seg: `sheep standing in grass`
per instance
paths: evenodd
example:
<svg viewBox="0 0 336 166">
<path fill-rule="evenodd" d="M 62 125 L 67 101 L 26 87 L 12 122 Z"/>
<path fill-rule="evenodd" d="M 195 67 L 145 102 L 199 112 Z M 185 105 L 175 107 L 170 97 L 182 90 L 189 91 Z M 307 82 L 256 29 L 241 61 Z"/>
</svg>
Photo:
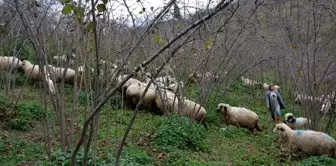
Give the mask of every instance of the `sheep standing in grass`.
<svg viewBox="0 0 336 166">
<path fill-rule="evenodd" d="M 58 63 L 62 63 L 69 62 L 70 65 L 74 64 L 74 59 L 76 58 L 75 54 L 71 54 L 70 56 L 68 55 L 57 56 L 53 56 L 53 59 Z"/>
<path fill-rule="evenodd" d="M 4 57 L 0 56 L 0 69 L 2 70 L 11 71 L 15 71 L 22 70 L 22 61 L 15 57 L 9 56 L 11 57 Z"/>
<path fill-rule="evenodd" d="M 257 131 L 262 131 L 258 124 L 258 115 L 254 112 L 245 108 L 239 107 L 233 107 L 228 104 L 220 103 L 218 106 L 217 111 L 220 112 L 224 121 L 227 125 L 233 125 L 237 127 L 244 127 L 248 129 L 249 129 L 250 132 L 254 132 L 255 129 L 259 130 Z"/>
<path fill-rule="evenodd" d="M 146 83 L 133 83 L 135 84 L 131 84 L 127 89 L 125 94 L 126 98 L 126 100 L 130 101 L 132 104 L 134 108 L 139 101 L 141 96 L 144 92 L 147 85 Z M 154 88 L 149 87 L 145 95 L 144 96 L 142 106 L 148 110 L 151 111 L 157 111 L 157 109 L 155 101 L 156 93 Z"/>
<path fill-rule="evenodd" d="M 156 93 L 155 102 L 157 106 L 162 113 L 170 113 L 175 112 L 175 106 L 178 106 L 178 99 L 176 95 L 172 92 L 168 90 L 160 90 L 162 89 L 156 91 Z"/>
<path fill-rule="evenodd" d="M 253 80 L 251 80 L 242 76 L 241 79 L 242 83 L 244 87 L 253 88 L 258 88 L 260 89 L 262 85 L 261 83 Z"/>
<path fill-rule="evenodd" d="M 30 79 L 37 81 L 39 81 L 41 77 L 40 72 L 39 65 L 34 65 L 30 62 L 28 60 L 24 60 L 22 63 L 22 67 L 26 76 Z"/>
<path fill-rule="evenodd" d="M 279 134 L 281 139 L 283 140 L 287 140 L 288 142 L 287 144 L 290 150 L 290 152 L 293 153 L 301 151 L 309 155 L 322 155 L 326 154 L 330 157 L 336 157 L 336 141 L 330 136 L 324 133 L 310 130 L 293 130 L 284 123 L 279 123 L 281 124 L 277 124 L 273 131 Z M 291 154 L 290 155 L 289 159 L 290 157 L 291 159 Z"/>
<path fill-rule="evenodd" d="M 75 80 L 75 70 L 68 68 L 55 67 L 51 65 L 49 65 L 49 67 L 53 76 L 58 82 L 64 80 L 65 83 L 73 84 Z"/>
<path fill-rule="evenodd" d="M 42 76 L 40 72 L 40 70 L 39 65 L 34 65 L 29 62 L 30 61 L 24 60 L 22 63 L 22 67 L 26 76 L 31 79 L 35 81 L 40 81 L 38 80 L 42 79 L 42 78 L 46 80 L 48 87 L 51 93 L 54 94 L 55 92 L 55 87 L 51 79 L 50 78 L 50 74 L 46 68 L 44 68 L 44 70 L 46 73 L 44 78 Z"/>
<path fill-rule="evenodd" d="M 131 85 L 137 83 L 141 84 L 142 82 L 136 79 L 132 78 L 131 78 L 125 82 L 119 90 L 121 93 L 125 94 L 127 88 Z M 118 84 L 122 82 L 123 80 L 124 79 L 125 79 L 127 75 L 122 75 L 124 76 L 119 76 L 117 80 Z"/>
<path fill-rule="evenodd" d="M 302 118 L 304 117 L 296 118 L 292 113 L 288 113 L 284 115 L 286 116 L 285 117 L 286 123 L 290 128 L 294 130 L 299 129 L 307 129 L 308 127 L 309 120 L 306 118 Z"/>
<path fill-rule="evenodd" d="M 169 114 L 172 113 L 178 113 L 179 109 L 179 106 L 181 106 L 181 110 L 180 114 L 181 116 L 185 116 L 204 124 L 203 122 L 204 122 L 207 112 L 201 105 L 187 99 L 184 99 L 184 101 L 179 101 L 178 98 L 173 92 L 169 91 L 165 91 L 159 90 L 158 92 L 157 90 L 155 101 L 157 106 L 161 111 Z"/>
<path fill-rule="evenodd" d="M 182 116 L 186 116 L 201 123 L 205 120 L 205 119 L 207 112 L 204 107 L 203 107 L 199 104 L 187 99 L 184 99 L 184 102 L 182 107 L 181 114 Z M 175 107 L 176 111 L 178 111 L 178 106 Z"/>
</svg>

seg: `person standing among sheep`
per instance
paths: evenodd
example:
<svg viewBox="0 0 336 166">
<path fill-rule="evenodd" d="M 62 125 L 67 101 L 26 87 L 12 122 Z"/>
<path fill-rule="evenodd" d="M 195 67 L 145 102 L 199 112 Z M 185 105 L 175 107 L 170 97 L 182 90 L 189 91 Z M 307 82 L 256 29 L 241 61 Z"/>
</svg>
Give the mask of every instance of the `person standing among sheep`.
<svg viewBox="0 0 336 166">
<path fill-rule="evenodd" d="M 267 108 L 271 113 L 272 119 L 274 120 L 275 124 L 277 124 L 279 123 L 281 118 L 281 114 L 280 110 L 283 109 L 285 109 L 284 102 L 279 92 L 275 89 L 274 85 L 270 85 L 269 88 L 269 89 L 266 93 L 266 100 Z"/>
</svg>

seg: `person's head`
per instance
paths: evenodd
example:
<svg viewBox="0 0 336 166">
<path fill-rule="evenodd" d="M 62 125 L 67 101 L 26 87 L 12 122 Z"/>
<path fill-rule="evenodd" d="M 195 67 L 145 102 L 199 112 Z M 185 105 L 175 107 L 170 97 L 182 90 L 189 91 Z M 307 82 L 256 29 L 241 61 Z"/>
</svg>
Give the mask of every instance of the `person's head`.
<svg viewBox="0 0 336 166">
<path fill-rule="evenodd" d="M 270 91 L 274 91 L 275 88 L 273 84 L 271 84 L 270 86 L 269 84 L 269 89 Z"/>
</svg>

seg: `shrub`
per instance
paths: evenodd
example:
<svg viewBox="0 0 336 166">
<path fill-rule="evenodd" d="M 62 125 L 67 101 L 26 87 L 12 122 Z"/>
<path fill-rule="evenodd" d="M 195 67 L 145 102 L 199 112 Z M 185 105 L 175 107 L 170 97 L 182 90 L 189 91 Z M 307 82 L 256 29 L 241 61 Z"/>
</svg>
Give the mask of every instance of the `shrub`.
<svg viewBox="0 0 336 166">
<path fill-rule="evenodd" d="M 178 166 L 205 166 L 209 165 L 209 166 L 211 165 L 204 162 L 202 162 L 195 160 L 188 159 L 184 152 L 182 151 L 177 150 L 169 154 L 169 157 L 165 158 L 162 162 L 163 165 Z"/>
<path fill-rule="evenodd" d="M 189 148 L 195 150 L 205 150 L 206 146 L 204 143 L 206 132 L 205 128 L 201 125 L 196 123 L 196 122 L 192 125 L 190 125 L 190 121 L 188 118 L 184 117 L 181 118 L 182 120 L 176 115 L 172 117 L 171 121 L 170 121 L 166 119 L 164 121 L 159 127 L 157 131 L 154 136 L 154 144 L 160 148 L 164 150 L 173 150 L 176 148 L 180 149 L 184 149 Z"/>
<path fill-rule="evenodd" d="M 139 149 L 130 147 L 124 147 L 124 148 L 121 155 L 120 164 L 123 165 L 131 165 L 135 166 L 136 165 L 140 166 L 145 165 L 153 165 L 153 164 L 150 157 L 149 157 L 147 153 Z M 115 156 L 111 156 L 109 157 L 110 161 L 109 163 L 114 163 L 115 161 Z"/>
<path fill-rule="evenodd" d="M 322 155 L 324 156 L 313 156 L 301 161 L 302 162 L 300 162 L 295 165 L 300 166 L 306 166 L 323 165 L 336 165 L 336 159 L 330 158 L 328 156 Z"/>
<path fill-rule="evenodd" d="M 21 102 L 23 103 L 19 103 L 16 108 L 16 116 L 9 120 L 8 125 L 9 127 L 13 129 L 25 131 L 29 130 L 30 127 L 32 127 L 32 122 L 35 118 L 35 120 L 39 120 L 41 119 L 43 114 L 42 109 L 39 103 L 35 102 Z"/>
<path fill-rule="evenodd" d="M 62 166 L 66 165 L 70 165 L 70 161 L 72 153 L 72 151 L 71 149 L 64 152 L 63 152 L 60 150 L 58 150 L 52 154 L 51 161 L 47 161 L 42 165 L 62 165 Z M 84 151 L 83 150 L 79 150 L 77 154 L 76 160 L 77 165 L 83 165 L 84 153 Z M 102 159 L 98 157 L 96 157 L 96 160 L 97 166 L 104 165 L 106 165 L 105 161 Z M 87 160 L 87 165 L 89 166 L 93 165 L 92 157 L 91 152 L 89 152 Z"/>
<path fill-rule="evenodd" d="M 3 94 L 0 94 L 0 111 L 3 110 L 5 110 L 8 106 L 10 104 Z"/>
<path fill-rule="evenodd" d="M 79 104 L 83 104 L 87 103 L 87 97 L 84 91 L 80 91 L 79 94 L 78 98 L 80 98 L 78 100 Z M 90 93 L 86 94 L 88 95 L 88 99 L 90 102 L 88 103 L 91 103 L 92 99 L 92 94 Z"/>
<path fill-rule="evenodd" d="M 126 148 L 126 146 L 123 150 L 121 157 L 120 164 L 123 165 L 134 165 L 132 166 L 139 165 L 152 165 L 150 157 L 143 151 L 135 148 Z M 64 152 L 60 150 L 59 150 L 53 153 L 52 156 L 51 161 L 47 161 L 43 164 L 46 165 L 69 165 L 71 159 L 72 151 L 71 149 Z M 111 153 L 109 153 L 106 155 L 100 155 L 104 153 L 102 153 L 98 152 L 98 154 L 96 158 L 96 162 L 98 166 L 109 165 L 114 164 L 115 160 L 115 156 Z M 77 165 L 83 165 L 84 154 L 84 150 L 80 150 L 77 154 L 76 161 L 77 159 Z M 92 166 L 93 164 L 92 153 L 93 152 L 89 151 L 87 160 L 87 164 L 88 166 Z"/>
</svg>

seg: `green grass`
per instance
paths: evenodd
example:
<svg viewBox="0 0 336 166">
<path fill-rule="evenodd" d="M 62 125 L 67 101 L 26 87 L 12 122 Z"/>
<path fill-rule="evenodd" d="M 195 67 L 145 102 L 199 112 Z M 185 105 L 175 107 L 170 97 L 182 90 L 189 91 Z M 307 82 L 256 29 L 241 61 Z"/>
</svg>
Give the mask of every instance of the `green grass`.
<svg viewBox="0 0 336 166">
<path fill-rule="evenodd" d="M 174 165 L 183 166 L 202 165 L 221 166 L 231 162 L 234 165 L 289 165 L 292 163 L 307 163 L 312 160 L 315 163 L 332 163 L 336 160 L 325 157 L 315 158 L 314 157 L 308 158 L 304 156 L 287 161 L 287 158 L 274 141 L 278 138 L 273 132 L 274 125 L 270 117 L 269 113 L 265 108 L 265 92 L 260 90 L 254 90 L 245 88 L 238 82 L 231 87 L 227 94 L 214 94 L 210 96 L 210 101 L 206 106 L 208 113 L 207 118 L 208 130 L 201 131 L 202 125 L 188 127 L 188 123 L 178 123 L 175 117 L 171 125 L 167 117 L 157 115 L 147 112 L 140 112 L 137 117 L 126 142 L 122 156 L 121 162 L 125 165 Z M 54 151 L 53 155 L 59 157 L 49 162 L 47 162 L 43 139 L 32 139 L 26 135 L 34 135 L 43 133 L 43 128 L 39 125 L 34 125 L 25 132 L 8 129 L 5 131 L 0 131 L 0 163 L 7 163 L 10 165 L 17 165 L 21 163 L 34 163 L 38 165 L 60 165 L 68 162 L 69 154 L 58 151 L 59 146 L 53 146 Z M 110 107 L 105 106 L 100 113 L 97 156 L 102 165 L 114 162 L 115 147 L 121 139 L 131 119 L 133 112 L 120 104 L 120 96 L 117 94 L 111 98 Z M 254 111 L 259 115 L 259 122 L 265 131 L 249 134 L 248 130 L 243 128 L 237 128 L 233 126 L 227 126 L 221 122 L 216 109 L 218 102 L 227 103 L 233 106 L 245 107 Z M 39 87 L 33 84 L 21 86 L 22 91 L 21 96 L 17 89 L 13 90 L 19 99 L 19 103 L 27 103 L 18 107 L 34 112 L 31 108 L 34 103 L 39 103 Z M 79 104 L 77 110 L 80 115 L 78 122 L 82 124 L 84 120 L 83 113 L 86 98 L 84 93 L 80 91 Z M 67 101 L 67 111 L 71 112 L 72 87 L 66 85 L 65 90 L 65 101 Z M 6 97 L 0 95 L 0 109 L 5 109 L 9 107 Z M 191 99 L 197 97 L 197 87 L 190 87 L 187 92 Z M 295 112 L 299 114 L 298 107 L 293 108 L 287 103 L 287 109 L 282 110 L 282 115 L 288 112 Z M 44 121 L 43 119 L 32 116 L 33 121 L 38 124 Z M 192 132 L 193 128 L 200 129 L 200 136 L 196 131 Z M 193 137 L 197 138 L 196 143 L 191 142 Z M 284 96 L 286 103 L 289 97 L 285 94 Z M 335 128 L 331 134 L 335 138 Z M 180 138 L 174 139 L 178 135 L 172 135 L 177 133 Z M 77 158 L 81 159 L 82 151 Z M 54 136 L 59 135 L 55 130 Z M 75 133 L 79 134 L 80 129 Z M 14 155 L 15 153 L 24 155 Z"/>
</svg>

